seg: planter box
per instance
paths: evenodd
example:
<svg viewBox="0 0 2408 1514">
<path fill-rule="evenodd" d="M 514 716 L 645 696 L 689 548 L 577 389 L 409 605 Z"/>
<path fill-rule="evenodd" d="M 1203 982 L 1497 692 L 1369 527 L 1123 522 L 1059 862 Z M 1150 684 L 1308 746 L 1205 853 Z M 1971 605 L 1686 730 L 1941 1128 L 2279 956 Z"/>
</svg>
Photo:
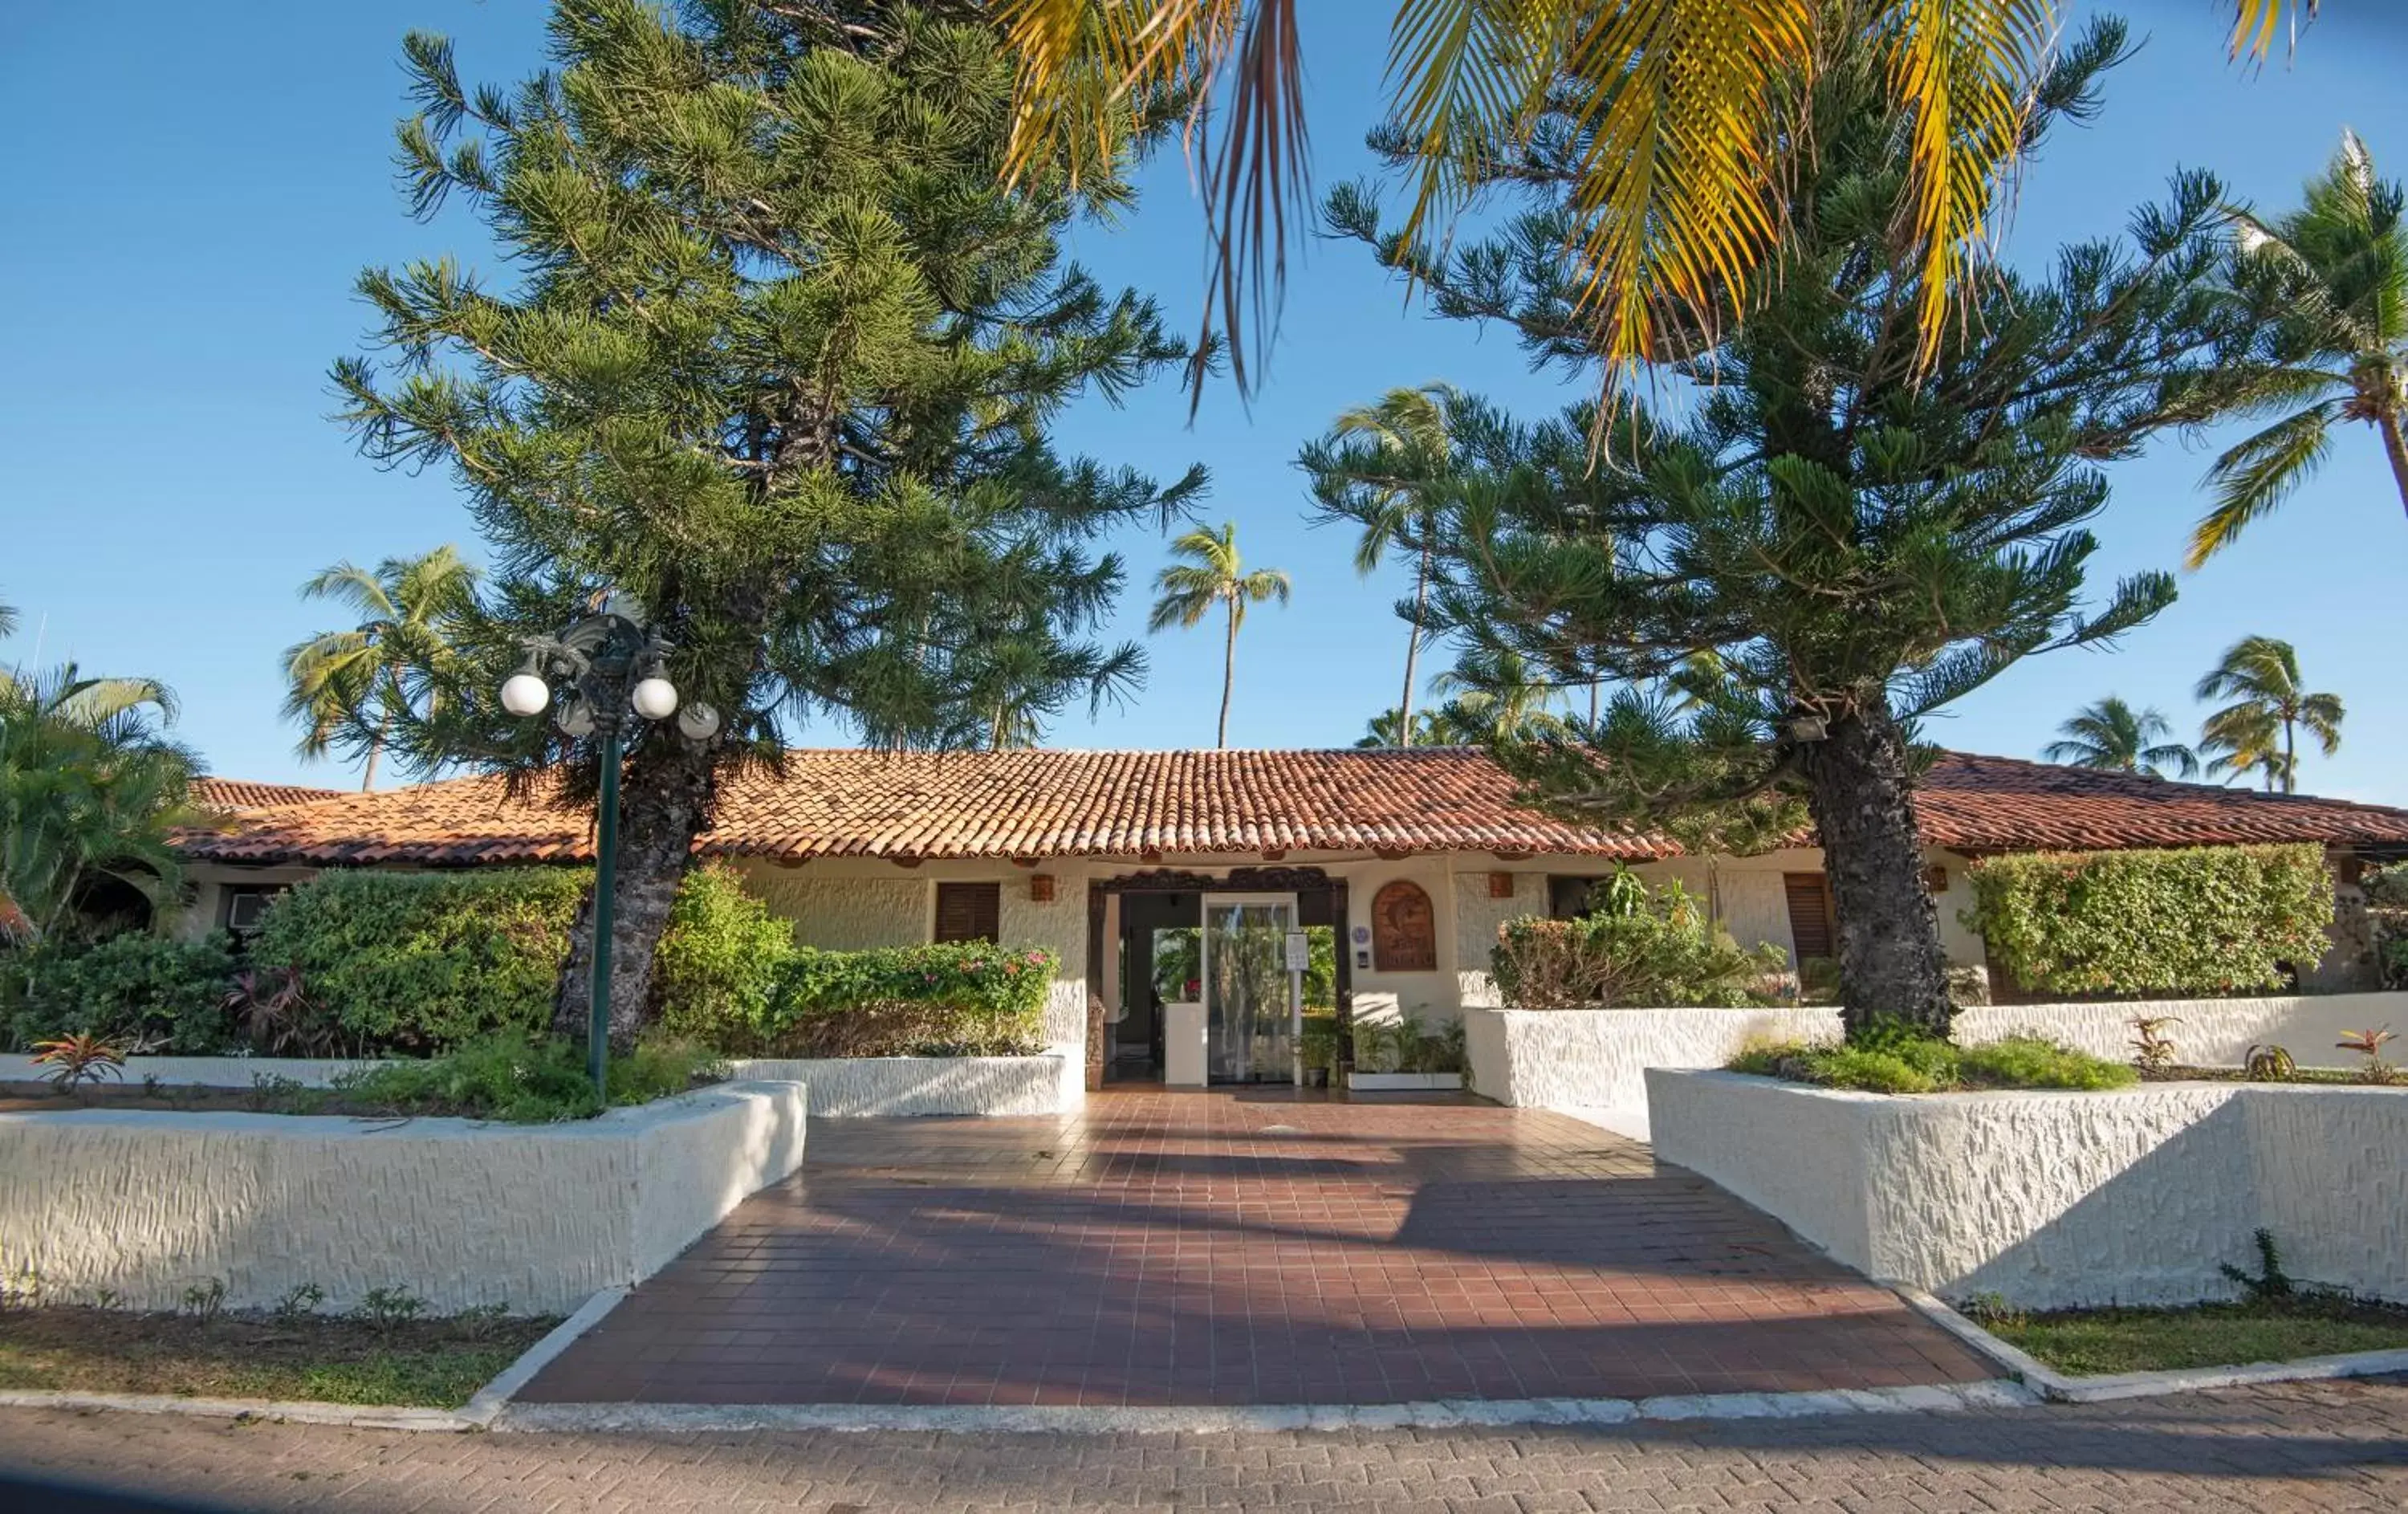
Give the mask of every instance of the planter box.
<svg viewBox="0 0 2408 1514">
<path fill-rule="evenodd" d="M 1718 1068 L 1753 1041 L 1835 1040 L 1841 1031 L 1838 1013 L 1828 1008 L 1633 1008 L 1544 1011 L 1467 1009 L 1464 1013 L 1472 1085 L 1484 1096 L 1508 1105 L 1554 1108 L 1645 1136 L 1648 1068 Z"/>
<path fill-rule="evenodd" d="M 1068 1089 L 1082 1089 L 1083 1061 L 1055 1053 L 1021 1057 L 968 1058 L 762 1059 L 732 1062 L 733 1074 L 740 1078 L 799 1080 L 808 1086 L 813 1117 L 921 1116 L 1029 1116 L 1056 1114 L 1077 1104 Z"/>
<path fill-rule="evenodd" d="M 1954 1298 L 1993 1293 L 2024 1309 L 2184 1304 L 2237 1295 L 2218 1263 L 2255 1268 L 2254 1230 L 2272 1231 L 2293 1276 L 2378 1297 L 2408 1299 L 2408 1089 L 2317 1086 L 2161 1084 L 2094 1092 L 2042 1090 L 1894 1097 L 1824 1089 L 1731 1074 L 1651 1070 L 1646 1076 L 1656 1157 L 1698 1173 L 1770 1214 L 1854 1268 Z"/>
<path fill-rule="evenodd" d="M 1463 1086 L 1463 1074 L 1459 1073 L 1376 1073 L 1356 1071 L 1349 1074 L 1347 1086 L 1354 1091 L 1419 1091 L 1459 1090 Z"/>
<path fill-rule="evenodd" d="M 803 1159 L 806 1093 L 798 1083 L 733 1083 L 566 1125 L 520 1126 L 452 1118 L 365 1121 L 342 1117 L 87 1110 L 0 1116 L 0 1270 L 37 1272 L 49 1296 L 72 1302 L 108 1288 L 135 1308 L 174 1308 L 186 1288 L 211 1276 L 224 1279 L 228 1307 L 265 1307 L 302 1283 L 323 1288 L 329 1309 L 350 1308 L 375 1287 L 407 1287 L 437 1314 L 500 1302 L 522 1313 L 568 1312 L 603 1287 L 632 1284 L 657 1271 L 752 1192 L 793 1173 Z"/>
</svg>

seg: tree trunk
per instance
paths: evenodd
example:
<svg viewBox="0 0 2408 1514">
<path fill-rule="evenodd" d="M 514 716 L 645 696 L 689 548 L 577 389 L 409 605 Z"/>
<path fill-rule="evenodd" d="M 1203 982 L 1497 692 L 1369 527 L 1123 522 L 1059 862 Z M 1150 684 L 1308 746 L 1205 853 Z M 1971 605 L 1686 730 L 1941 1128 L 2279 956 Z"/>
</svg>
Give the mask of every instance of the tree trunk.
<svg viewBox="0 0 2408 1514">
<path fill-rule="evenodd" d="M 1237 601 L 1232 599 L 1229 606 L 1225 658 L 1225 679 L 1215 748 L 1226 749 L 1226 732 L 1234 678 L 1234 657 L 1239 620 Z"/>
<path fill-rule="evenodd" d="M 1418 642 L 1421 628 L 1419 615 L 1426 602 L 1426 589 L 1431 563 L 1431 548 L 1426 544 L 1419 558 L 1414 602 L 1416 614 L 1409 631 L 1408 653 L 1405 663 L 1403 690 L 1399 707 L 1399 725 L 1397 745 L 1409 748 L 1412 743 L 1412 700 L 1416 681 Z"/>
<path fill-rule="evenodd" d="M 1864 709 L 1830 720 L 1824 740 L 1803 744 L 1801 764 L 1810 782 L 1810 809 L 1823 850 L 1838 934 L 1840 986 L 1844 1022 L 1851 1033 L 1875 1020 L 1897 1020 L 1945 1034 L 1951 1016 L 1936 908 L 1926 888 L 1903 736 L 1876 690 Z"/>
<path fill-rule="evenodd" d="M 613 1052 L 628 1051 L 649 1021 L 653 951 L 666 927 L 678 888 L 690 864 L 692 842 L 704 827 L 712 793 L 715 749 L 698 750 L 674 737 L 656 731 L 641 743 L 627 763 L 623 780 L 612 923 L 612 962 L 608 1036 Z M 593 890 L 590 887 L 572 928 L 571 949 L 556 982 L 553 1029 L 559 1034 L 583 1042 L 591 1010 Z"/>
<path fill-rule="evenodd" d="M 2283 792 L 2289 794 L 2296 793 L 2296 762 L 2295 722 L 2286 716 L 2284 722 L 2284 757 Z"/>
<path fill-rule="evenodd" d="M 2404 435 L 2401 416 L 2396 412 L 2386 412 L 2378 418 L 2377 424 L 2404 512 L 2408 510 L 2408 435 Z"/>
</svg>

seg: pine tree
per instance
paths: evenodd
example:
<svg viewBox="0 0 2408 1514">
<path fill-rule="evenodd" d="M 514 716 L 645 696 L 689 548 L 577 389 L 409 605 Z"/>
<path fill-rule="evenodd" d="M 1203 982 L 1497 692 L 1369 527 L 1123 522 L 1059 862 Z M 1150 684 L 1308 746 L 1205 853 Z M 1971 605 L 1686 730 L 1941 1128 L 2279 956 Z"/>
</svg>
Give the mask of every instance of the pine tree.
<svg viewBox="0 0 2408 1514">
<path fill-rule="evenodd" d="M 1917 377 L 1915 312 L 1926 270 L 1901 229 L 1911 166 L 1874 69 L 1836 58 L 1798 107 L 1822 150 L 1786 192 L 1780 267 L 1690 334 L 1703 353 L 1658 364 L 1653 395 L 1602 419 L 1588 406 L 1526 432 L 1508 464 L 1468 471 L 1438 527 L 1446 569 L 1427 621 L 1464 646 L 1511 650 L 1563 687 L 1608 677 L 1619 691 L 1599 718 L 1493 748 L 1538 801 L 1575 817 L 1669 826 L 1688 844 L 1723 852 L 1767 847 L 1811 817 L 1826 857 L 1838 924 L 1842 998 L 1852 1028 L 1887 1017 L 1939 1030 L 1951 1016 L 1936 909 L 1925 888 L 1914 810 L 1914 722 L 2036 652 L 2109 642 L 2154 616 L 2175 593 L 2166 573 L 2128 578 L 2094 612 L 2082 609 L 2089 521 L 2109 499 L 2100 463 L 2129 455 L 2157 429 L 2211 415 L 2246 378 L 2220 371 L 2243 344 L 2237 319 L 2207 289 L 2222 252 L 2219 187 L 2198 173 L 2177 177 L 2171 205 L 2134 217 L 2129 246 L 2069 247 L 2042 280 L 2002 271 L 1963 287 L 1930 371 Z M 1373 196 L 1359 188 L 1332 196 L 1330 221 L 1426 281 L 1441 314 L 1512 323 L 1537 362 L 1592 369 L 1605 355 L 1576 311 L 1578 273 L 1555 258 L 1584 126 L 1567 109 L 1526 143 L 1478 143 L 1464 166 L 1501 194 L 1518 187 L 1540 201 L 1490 242 L 1441 251 L 1382 231 Z M 2124 49 L 2121 26 L 2101 22 L 2067 48 L 2039 97 L 2022 147 L 2051 123 L 2090 114 L 2097 77 Z M 1374 145 L 1410 154 L 1414 143 L 1391 134 Z"/>
<path fill-rule="evenodd" d="M 358 287 L 379 314 L 374 356 L 341 360 L 335 374 L 363 451 L 381 464 L 450 468 L 489 543 L 496 577 L 457 627 L 458 688 L 395 721 L 389 746 L 418 769 L 456 761 L 526 776 L 559 765 L 566 802 L 590 803 L 598 773 L 595 746 L 503 714 L 493 693 L 529 635 L 553 633 L 609 586 L 639 600 L 671 645 L 669 678 L 725 717 L 709 742 L 655 727 L 632 747 L 624 782 L 610 1024 L 615 1044 L 644 1022 L 653 944 L 720 787 L 745 762 L 775 763 L 796 719 L 835 716 L 878 745 L 970 746 L 1072 697 L 1109 698 L 1138 673 L 1138 653 L 1087 641 L 1122 582 L 1121 562 L 1094 549 L 1096 534 L 1132 519 L 1165 522 L 1202 487 L 1200 471 L 1169 484 L 1054 453 L 1046 427 L 1081 393 L 1117 397 L 1186 357 L 1147 298 L 1107 291 L 1062 257 L 1059 239 L 1074 218 L 1127 204 L 1124 159 L 1154 127 L 1131 110 L 1099 117 L 1071 160 L 1042 161 L 1006 182 L 1012 68 L 978 5 L 695 0 L 669 12 L 634 0 L 558 0 L 549 25 L 552 67 L 510 88 L 463 86 L 446 40 L 416 34 L 405 45 L 418 112 L 399 126 L 400 165 L 422 218 L 464 198 L 511 270 L 489 280 L 447 258 L 367 271 Z M 590 897 L 560 982 L 561 1029 L 578 1028 L 590 962 Z"/>
</svg>

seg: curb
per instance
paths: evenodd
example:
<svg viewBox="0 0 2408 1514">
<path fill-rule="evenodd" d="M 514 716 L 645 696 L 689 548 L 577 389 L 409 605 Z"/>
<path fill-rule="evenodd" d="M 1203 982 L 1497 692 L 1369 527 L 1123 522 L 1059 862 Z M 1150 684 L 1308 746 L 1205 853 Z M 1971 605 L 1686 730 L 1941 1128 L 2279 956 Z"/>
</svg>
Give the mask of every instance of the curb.
<svg viewBox="0 0 2408 1514">
<path fill-rule="evenodd" d="M 459 1412 L 459 1417 L 480 1427 L 489 1426 L 530 1379 L 588 1332 L 629 1294 L 630 1287 L 623 1285 L 602 1289 L 476 1392 Z"/>
<path fill-rule="evenodd" d="M 511 1404 L 492 1422 L 496 1433 L 704 1433 L 739 1431 L 894 1431 L 1024 1434 L 1172 1434 L 1618 1424 L 1643 1421 L 1813 1417 L 1845 1414 L 1944 1412 L 2033 1406 L 2038 1398 L 2018 1384 L 1997 1379 L 1971 1384 L 1783 1393 L 1697 1395 L 1632 1399 L 1455 1400 L 1362 1406 L 1004 1406 Z"/>
<path fill-rule="evenodd" d="M 1887 1285 L 1920 1314 L 2002 1368 L 2012 1377 L 2052 1403 L 2086 1404 L 2281 1382 L 2333 1379 L 2408 1372 L 2408 1348 L 2237 1365 L 2145 1371 L 2078 1377 L 2060 1373 L 1993 1334 L 1932 1294 L 1907 1284 Z"/>
</svg>

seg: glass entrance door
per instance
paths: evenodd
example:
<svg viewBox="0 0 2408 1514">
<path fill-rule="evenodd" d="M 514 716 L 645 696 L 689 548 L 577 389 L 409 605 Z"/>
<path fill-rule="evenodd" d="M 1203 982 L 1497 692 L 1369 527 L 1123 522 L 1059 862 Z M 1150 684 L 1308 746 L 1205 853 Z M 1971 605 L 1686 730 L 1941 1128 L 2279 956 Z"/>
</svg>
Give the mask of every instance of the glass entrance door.
<svg viewBox="0 0 2408 1514">
<path fill-rule="evenodd" d="M 1203 981 L 1209 1074 L 1213 1082 L 1291 1081 L 1295 1074 L 1296 976 L 1288 967 L 1288 937 L 1299 930 L 1296 896 L 1263 894 L 1207 894 L 1203 901 Z"/>
</svg>

